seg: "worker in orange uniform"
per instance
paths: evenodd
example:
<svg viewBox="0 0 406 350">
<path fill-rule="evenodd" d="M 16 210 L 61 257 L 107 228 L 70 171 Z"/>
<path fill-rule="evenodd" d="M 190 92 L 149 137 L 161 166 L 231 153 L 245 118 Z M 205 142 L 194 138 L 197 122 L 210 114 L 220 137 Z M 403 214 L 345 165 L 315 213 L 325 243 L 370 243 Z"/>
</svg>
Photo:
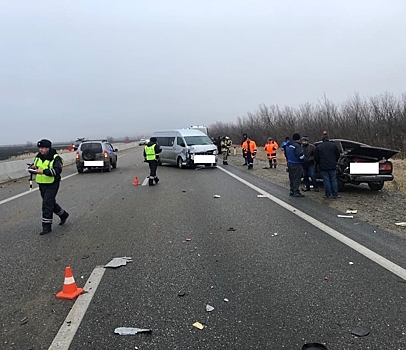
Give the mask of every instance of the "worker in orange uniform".
<svg viewBox="0 0 406 350">
<path fill-rule="evenodd" d="M 253 160 L 255 157 L 257 153 L 257 146 L 254 140 L 251 140 L 248 136 L 247 139 L 243 142 L 242 147 L 243 153 L 245 158 L 246 158 L 248 166 L 248 169 L 253 169 Z"/>
<path fill-rule="evenodd" d="M 269 162 L 270 168 L 274 167 L 275 169 L 277 165 L 277 154 L 276 152 L 279 147 L 277 142 L 275 141 L 270 137 L 269 137 L 267 142 L 264 147 L 264 149 L 267 155 Z"/>
</svg>

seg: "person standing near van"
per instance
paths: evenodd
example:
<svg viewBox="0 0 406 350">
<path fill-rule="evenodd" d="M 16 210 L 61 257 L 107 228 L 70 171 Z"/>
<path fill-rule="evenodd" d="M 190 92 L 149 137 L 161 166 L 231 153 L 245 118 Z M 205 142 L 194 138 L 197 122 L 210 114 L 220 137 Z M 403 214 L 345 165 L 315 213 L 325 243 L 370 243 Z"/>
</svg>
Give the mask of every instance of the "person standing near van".
<svg viewBox="0 0 406 350">
<path fill-rule="evenodd" d="M 229 153 L 230 153 L 230 148 L 232 145 L 232 141 L 228 136 L 224 136 L 222 139 L 221 144 L 221 149 L 223 161 L 223 165 L 228 165 L 228 161 L 227 161 Z"/>
<path fill-rule="evenodd" d="M 52 142 L 46 139 L 41 139 L 37 144 L 39 151 L 34 160 L 34 163 L 29 168 L 29 172 L 36 174 L 36 181 L 39 185 L 39 189 L 42 199 L 42 230 L 39 235 L 43 235 L 52 232 L 53 215 L 55 214 L 60 217 L 60 221 L 59 225 L 63 225 L 69 216 L 69 214 L 56 203 L 56 196 L 59 189 L 63 164 L 63 160 L 52 146 Z"/>
<path fill-rule="evenodd" d="M 257 153 L 257 146 L 254 140 L 251 140 L 248 136 L 246 140 L 242 145 L 243 153 L 245 156 L 247 162 L 248 168 L 249 169 L 253 169 L 253 160 L 255 157 Z"/>
<path fill-rule="evenodd" d="M 149 143 L 144 147 L 144 151 L 143 153 L 145 160 L 149 165 L 150 170 L 149 181 L 149 186 L 153 186 L 159 182 L 159 179 L 156 174 L 157 169 L 158 165 L 159 154 L 162 151 L 160 147 L 157 142 L 157 138 L 155 137 L 151 137 Z"/>
</svg>

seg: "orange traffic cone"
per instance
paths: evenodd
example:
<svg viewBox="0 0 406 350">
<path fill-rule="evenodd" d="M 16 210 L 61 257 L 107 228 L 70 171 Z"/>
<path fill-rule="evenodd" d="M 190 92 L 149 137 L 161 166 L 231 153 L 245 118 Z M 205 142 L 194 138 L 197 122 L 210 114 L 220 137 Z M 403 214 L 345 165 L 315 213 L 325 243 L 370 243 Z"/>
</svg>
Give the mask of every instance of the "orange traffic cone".
<svg viewBox="0 0 406 350">
<path fill-rule="evenodd" d="M 133 185 L 136 186 L 140 185 L 138 178 L 139 177 L 135 177 L 133 181 Z"/>
<path fill-rule="evenodd" d="M 56 297 L 60 299 L 68 299 L 70 300 L 75 298 L 84 292 L 83 288 L 78 288 L 75 282 L 72 272 L 71 268 L 68 266 L 65 270 L 65 278 L 64 282 L 63 289 L 62 291 L 56 294 Z"/>
</svg>

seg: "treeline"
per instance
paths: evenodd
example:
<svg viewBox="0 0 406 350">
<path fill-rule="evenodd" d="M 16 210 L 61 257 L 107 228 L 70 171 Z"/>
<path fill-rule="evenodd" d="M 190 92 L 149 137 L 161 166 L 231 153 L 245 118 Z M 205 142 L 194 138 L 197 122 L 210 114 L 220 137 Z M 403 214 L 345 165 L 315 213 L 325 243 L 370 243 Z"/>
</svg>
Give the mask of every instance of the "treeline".
<svg viewBox="0 0 406 350">
<path fill-rule="evenodd" d="M 245 117 L 238 117 L 235 123 L 228 123 L 218 122 L 210 126 L 210 136 L 215 137 L 226 135 L 230 137 L 237 145 L 245 132 L 261 146 L 265 143 L 268 137 L 273 137 L 280 144 L 287 136 L 292 137 L 293 133 L 298 132 L 309 137 L 310 143 L 321 139 L 323 131 L 326 130 L 331 138 L 342 138 L 362 142 L 374 146 L 396 149 L 402 152 L 401 156 L 404 157 L 406 153 L 406 94 L 396 98 L 393 94 L 386 93 L 381 95 L 368 98 L 362 98 L 357 94 L 349 98 L 345 103 L 338 105 L 325 98 L 316 104 L 307 103 L 295 108 L 287 107 L 281 108 L 276 105 L 267 106 L 263 104 L 259 106 L 257 111 L 247 113 Z"/>
</svg>

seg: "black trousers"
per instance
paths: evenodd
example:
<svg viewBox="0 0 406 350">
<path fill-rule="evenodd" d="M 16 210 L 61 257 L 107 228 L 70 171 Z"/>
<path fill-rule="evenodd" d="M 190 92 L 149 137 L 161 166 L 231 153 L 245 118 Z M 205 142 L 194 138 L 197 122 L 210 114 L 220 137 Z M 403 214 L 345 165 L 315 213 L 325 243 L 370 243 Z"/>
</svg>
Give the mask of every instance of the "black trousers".
<svg viewBox="0 0 406 350">
<path fill-rule="evenodd" d="M 300 192 L 299 187 L 301 182 L 301 178 L 303 173 L 303 169 L 301 164 L 288 164 L 289 175 L 290 185 L 290 190 L 291 194 L 299 194 Z"/>
<path fill-rule="evenodd" d="M 158 161 L 156 160 L 152 160 L 148 161 L 148 162 L 150 170 L 150 174 L 149 178 L 152 179 L 152 180 L 157 178 L 156 173 L 158 165 Z"/>
<path fill-rule="evenodd" d="M 42 226 L 48 226 L 52 225 L 53 218 L 53 214 L 60 216 L 64 214 L 64 210 L 56 202 L 56 196 L 58 192 L 60 184 L 58 180 L 57 182 L 50 184 L 39 184 L 39 188 L 42 199 Z"/>
</svg>

